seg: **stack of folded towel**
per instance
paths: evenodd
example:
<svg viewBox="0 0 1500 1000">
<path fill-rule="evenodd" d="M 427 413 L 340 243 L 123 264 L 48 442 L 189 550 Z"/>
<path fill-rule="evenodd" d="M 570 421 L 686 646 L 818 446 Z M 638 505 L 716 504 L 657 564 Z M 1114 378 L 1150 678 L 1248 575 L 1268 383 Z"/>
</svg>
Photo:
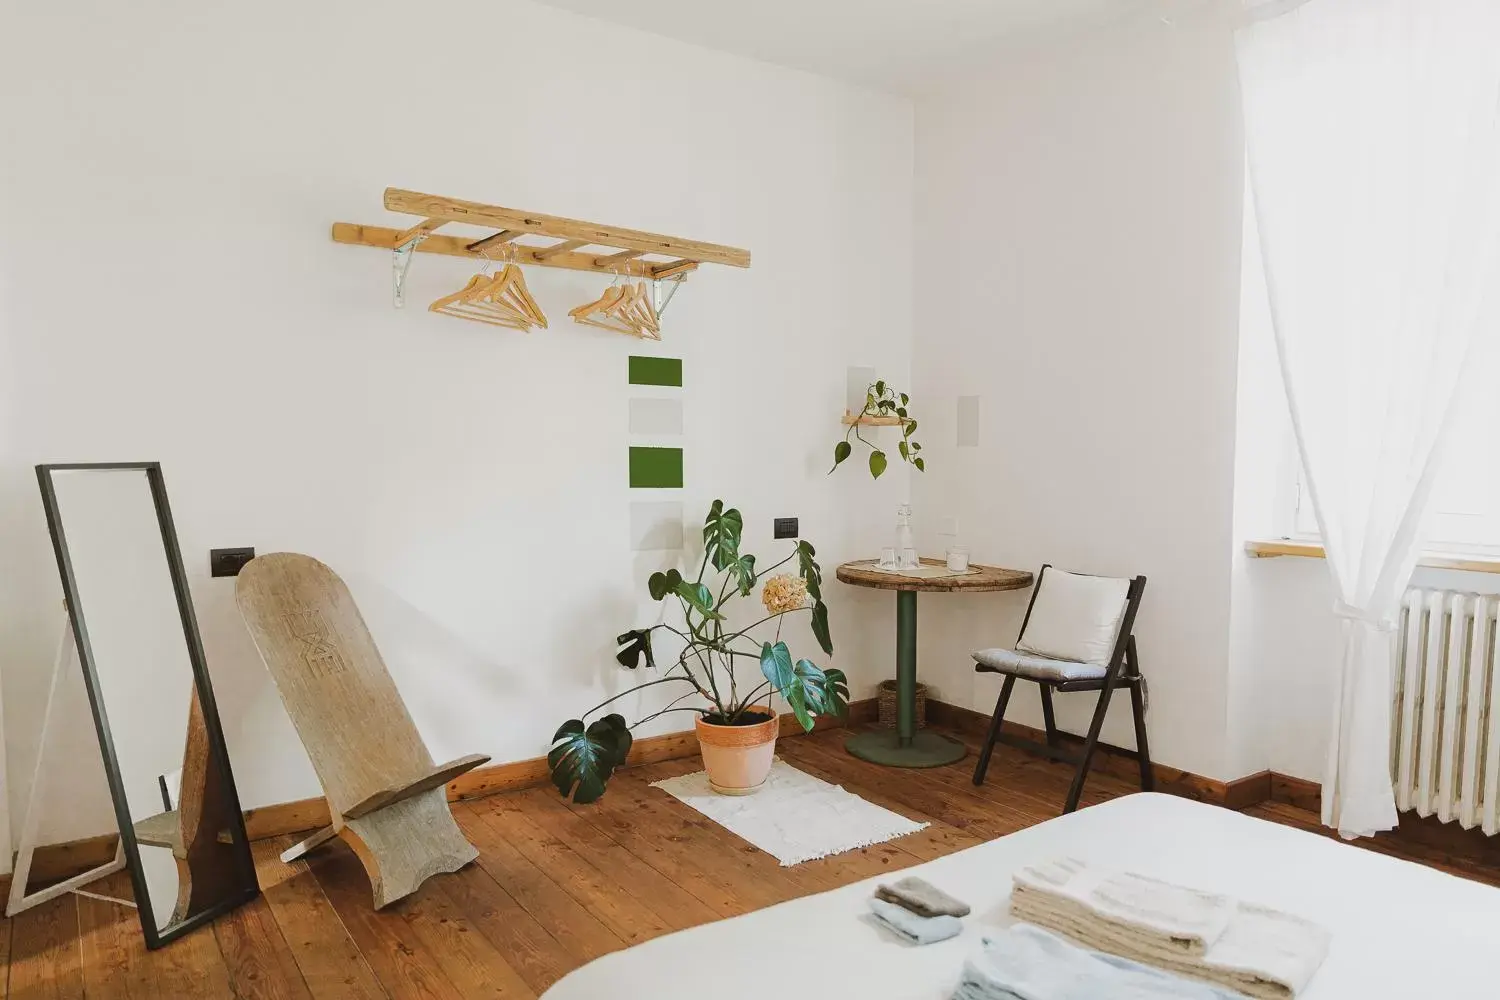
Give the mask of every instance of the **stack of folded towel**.
<svg viewBox="0 0 1500 1000">
<path fill-rule="evenodd" d="M 970 907 L 920 878 L 906 877 L 891 885 L 880 885 L 869 902 L 872 917 L 877 924 L 910 944 L 925 945 L 948 939 L 961 933 L 963 928 L 960 918 L 969 914 Z"/>
<path fill-rule="evenodd" d="M 1130 960 L 1079 948 L 1041 929 L 1024 923 L 985 936 L 980 953 L 965 962 L 962 978 L 950 1000 L 1170 1000 L 1240 1000 L 1236 995 L 1210 984 L 1191 981 Z"/>
<path fill-rule="evenodd" d="M 1110 871 L 1069 858 L 1018 869 L 1014 874 L 1011 913 L 1018 918 L 1064 934 L 1086 946 L 1216 984 L 1265 1000 L 1287 1000 L 1302 990 L 1320 966 L 1329 946 L 1329 933 L 1314 923 L 1279 911 L 1134 875 Z"/>
</svg>

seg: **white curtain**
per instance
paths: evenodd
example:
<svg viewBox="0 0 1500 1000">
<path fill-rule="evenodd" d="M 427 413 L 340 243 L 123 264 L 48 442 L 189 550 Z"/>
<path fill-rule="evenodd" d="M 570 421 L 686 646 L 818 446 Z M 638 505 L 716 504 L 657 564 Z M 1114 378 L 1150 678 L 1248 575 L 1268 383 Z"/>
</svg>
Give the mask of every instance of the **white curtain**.
<svg viewBox="0 0 1500 1000">
<path fill-rule="evenodd" d="M 1331 570 L 1342 631 L 1341 661 L 1323 792 L 1323 821 L 1348 838 L 1391 828 L 1397 823 L 1388 766 L 1394 621 L 1421 544 L 1421 529 L 1450 414 L 1475 337 L 1497 337 L 1490 297 L 1500 290 L 1500 0 L 1308 0 L 1296 3 L 1250 4 L 1237 38 L 1250 178 L 1278 350 L 1303 466 Z"/>
</svg>

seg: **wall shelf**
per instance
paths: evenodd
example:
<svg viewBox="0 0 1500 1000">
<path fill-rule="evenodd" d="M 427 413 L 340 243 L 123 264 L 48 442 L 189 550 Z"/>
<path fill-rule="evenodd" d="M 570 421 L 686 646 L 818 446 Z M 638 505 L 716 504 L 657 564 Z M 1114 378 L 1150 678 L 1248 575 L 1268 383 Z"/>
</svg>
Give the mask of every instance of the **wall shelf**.
<svg viewBox="0 0 1500 1000">
<path fill-rule="evenodd" d="M 903 419 L 897 416 L 878 416 L 866 414 L 856 415 L 846 411 L 842 419 L 842 423 L 847 426 L 857 425 L 862 426 L 899 426 L 903 424 Z"/>
</svg>

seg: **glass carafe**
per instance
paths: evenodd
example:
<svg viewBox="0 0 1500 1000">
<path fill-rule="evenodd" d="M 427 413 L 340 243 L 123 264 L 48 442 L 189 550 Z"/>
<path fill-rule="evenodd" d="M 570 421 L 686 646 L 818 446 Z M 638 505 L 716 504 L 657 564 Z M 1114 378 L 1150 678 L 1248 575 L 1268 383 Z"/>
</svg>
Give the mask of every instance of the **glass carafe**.
<svg viewBox="0 0 1500 1000">
<path fill-rule="evenodd" d="M 898 570 L 915 569 L 921 564 L 917 553 L 911 527 L 911 518 L 912 510 L 910 504 L 901 504 L 897 510 L 896 539 L 895 545 Z"/>
</svg>

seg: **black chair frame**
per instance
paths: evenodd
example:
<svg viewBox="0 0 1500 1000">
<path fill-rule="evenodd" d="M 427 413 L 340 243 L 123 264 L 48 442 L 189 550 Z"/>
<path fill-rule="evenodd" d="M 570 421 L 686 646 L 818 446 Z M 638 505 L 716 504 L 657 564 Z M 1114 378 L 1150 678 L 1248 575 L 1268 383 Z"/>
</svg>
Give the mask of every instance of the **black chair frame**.
<svg viewBox="0 0 1500 1000">
<path fill-rule="evenodd" d="M 1146 702 L 1133 628 L 1147 580 L 1138 575 L 1130 580 L 1120 629 L 1104 676 L 1074 680 L 1053 680 L 1023 677 L 981 664 L 975 666 L 976 672 L 1003 673 L 1005 678 L 972 780 L 975 785 L 982 785 L 996 742 L 1018 748 L 1058 761 L 1077 766 L 1063 812 L 1068 814 L 1077 808 L 1114 690 L 1126 686 L 1131 694 L 1141 791 L 1154 791 L 1154 775 L 1150 759 L 1145 719 Z M 1046 745 L 1004 732 L 1003 720 L 1016 680 L 1031 680 L 1039 685 L 1044 718 Z M 1062 733 L 1056 726 L 1052 698 L 1054 692 L 1100 691 L 1089 729 L 1080 753 L 1071 753 L 1058 745 L 1063 739 L 1078 740 L 1073 734 Z M 1052 566 L 1045 563 L 1039 572 L 1016 642 L 1021 643 L 1046 572 Z"/>
</svg>

